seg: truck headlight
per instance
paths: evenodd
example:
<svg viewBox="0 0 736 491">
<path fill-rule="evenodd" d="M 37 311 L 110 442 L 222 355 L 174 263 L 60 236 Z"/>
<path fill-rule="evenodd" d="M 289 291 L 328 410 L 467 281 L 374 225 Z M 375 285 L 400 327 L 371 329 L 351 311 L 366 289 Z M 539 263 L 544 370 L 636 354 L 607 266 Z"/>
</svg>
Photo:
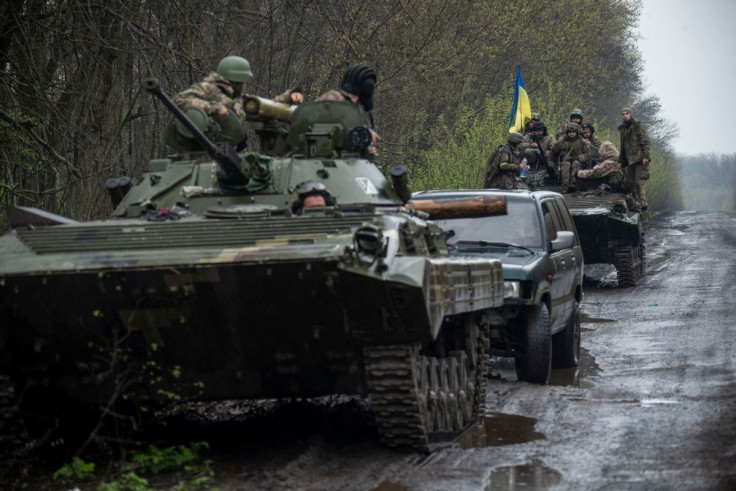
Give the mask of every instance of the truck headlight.
<svg viewBox="0 0 736 491">
<path fill-rule="evenodd" d="M 504 298 L 512 298 L 517 299 L 521 298 L 521 283 L 518 281 L 504 281 Z"/>
</svg>

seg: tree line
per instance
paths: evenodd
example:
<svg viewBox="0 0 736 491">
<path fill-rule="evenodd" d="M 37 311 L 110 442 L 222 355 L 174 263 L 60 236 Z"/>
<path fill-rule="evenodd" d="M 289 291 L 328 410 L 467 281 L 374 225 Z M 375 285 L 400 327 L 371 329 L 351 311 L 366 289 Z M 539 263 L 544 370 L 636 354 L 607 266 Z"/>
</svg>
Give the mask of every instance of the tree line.
<svg viewBox="0 0 736 491">
<path fill-rule="evenodd" d="M 110 176 L 140 175 L 149 159 L 167 154 L 159 135 L 170 118 L 161 105 L 140 90 L 140 78 L 156 76 L 168 93 L 177 93 L 213 70 L 220 58 L 233 53 L 249 59 L 254 75 L 245 91 L 270 98 L 290 87 L 302 86 L 309 100 L 338 85 L 345 68 L 360 61 L 373 66 L 379 75 L 374 114 L 381 138 L 379 164 L 386 168 L 401 163 L 409 166 L 414 188 L 481 187 L 486 158 L 505 138 L 516 65 L 521 64 L 533 111 L 540 112 L 552 130 L 576 106 L 602 131 L 615 129 L 622 106 L 633 106 L 636 117 L 647 124 L 663 160 L 673 155 L 667 143 L 676 133 L 676 127 L 661 118 L 658 98 L 643 92 L 642 62 L 636 43 L 636 28 L 641 7 L 639 0 L 607 0 L 542 2 L 473 0 L 213 0 L 209 2 L 140 0 L 5 0 L 0 18 L 0 207 L 17 204 L 39 207 L 78 219 L 102 218 L 111 210 L 103 185 Z"/>
</svg>

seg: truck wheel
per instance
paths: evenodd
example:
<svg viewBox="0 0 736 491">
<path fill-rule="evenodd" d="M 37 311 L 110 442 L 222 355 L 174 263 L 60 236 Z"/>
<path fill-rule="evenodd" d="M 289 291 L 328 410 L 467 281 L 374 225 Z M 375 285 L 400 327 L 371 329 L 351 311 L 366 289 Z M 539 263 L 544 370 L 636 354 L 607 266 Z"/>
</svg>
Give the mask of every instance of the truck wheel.
<svg viewBox="0 0 736 491">
<path fill-rule="evenodd" d="M 552 366 L 556 368 L 570 368 L 577 367 L 579 363 L 579 358 L 581 337 L 579 313 L 579 303 L 575 301 L 572 312 L 563 331 L 556 334 L 552 338 L 553 349 L 552 352 Z"/>
<path fill-rule="evenodd" d="M 518 379 L 526 382 L 544 384 L 548 381 L 551 370 L 551 331 L 549 310 L 546 303 L 526 309 L 522 318 L 522 336 L 521 351 L 515 355 L 515 366 Z"/>
</svg>

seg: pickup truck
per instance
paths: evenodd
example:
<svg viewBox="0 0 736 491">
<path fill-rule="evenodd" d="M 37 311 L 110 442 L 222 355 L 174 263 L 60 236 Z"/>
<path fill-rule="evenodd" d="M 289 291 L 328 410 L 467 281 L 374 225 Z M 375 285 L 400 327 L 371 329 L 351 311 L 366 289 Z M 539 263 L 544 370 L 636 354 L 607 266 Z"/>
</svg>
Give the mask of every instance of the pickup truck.
<svg viewBox="0 0 736 491">
<path fill-rule="evenodd" d="M 543 384 L 547 382 L 552 368 L 568 368 L 577 366 L 579 361 L 580 335 L 579 304 L 582 300 L 583 254 L 573 220 L 564 199 L 559 193 L 548 191 L 509 190 L 488 190 L 455 190 L 418 192 L 413 195 L 410 205 L 418 209 L 441 210 L 443 206 L 432 206 L 456 200 L 480 199 L 489 195 L 506 197 L 508 214 L 499 216 L 469 217 L 455 214 L 445 216 L 440 212 L 432 214 L 430 218 L 442 227 L 448 235 L 448 246 L 454 255 L 499 259 L 502 263 L 504 279 L 504 306 L 491 312 L 490 350 L 493 355 L 514 357 L 516 370 L 519 380 Z"/>
</svg>

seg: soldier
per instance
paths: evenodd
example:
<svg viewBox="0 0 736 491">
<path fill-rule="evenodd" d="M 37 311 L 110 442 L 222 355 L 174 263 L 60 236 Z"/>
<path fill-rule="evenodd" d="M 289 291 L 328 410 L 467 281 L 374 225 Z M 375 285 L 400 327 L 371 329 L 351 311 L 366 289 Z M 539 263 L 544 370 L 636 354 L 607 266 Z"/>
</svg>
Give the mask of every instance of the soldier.
<svg viewBox="0 0 736 491">
<path fill-rule="evenodd" d="M 537 123 L 541 123 L 541 117 L 539 113 L 533 113 L 532 112 L 530 121 L 526 124 L 524 128 L 522 133 L 525 137 L 530 133 L 533 131 L 534 124 Z"/>
<path fill-rule="evenodd" d="M 608 185 L 615 191 L 624 179 L 624 174 L 618 161 L 619 153 L 614 144 L 609 141 L 605 141 L 601 144 L 599 152 L 602 162 L 597 164 L 591 170 L 580 170 L 577 175 L 578 180 L 603 178 Z"/>
<path fill-rule="evenodd" d="M 601 141 L 595 134 L 595 127 L 590 123 L 585 123 L 581 124 L 582 132 L 582 137 L 590 147 L 590 156 L 589 160 L 584 167 L 584 169 L 589 169 L 602 160 L 599 154 L 599 150 L 601 146 Z"/>
<path fill-rule="evenodd" d="M 634 208 L 647 209 L 648 205 L 645 194 L 646 188 L 646 182 L 649 178 L 650 148 L 650 140 L 646 130 L 642 123 L 634 119 L 629 108 L 623 108 L 622 113 L 623 122 L 618 128 L 620 135 L 620 150 L 619 161 L 626 175 L 627 186 L 634 202 Z"/>
<path fill-rule="evenodd" d="M 576 108 L 571 111 L 569 121 L 570 122 L 580 125 L 582 125 L 583 121 L 583 113 L 581 109 Z M 558 128 L 555 135 L 555 139 L 559 139 L 561 137 L 565 134 L 568 122 L 562 122 Z"/>
<path fill-rule="evenodd" d="M 369 116 L 373 144 L 368 153 L 376 154 L 375 144 L 381 137 L 372 129 L 373 125 L 373 118 L 371 112 L 373 108 L 373 95 L 377 79 L 377 75 L 373 69 L 363 64 L 358 64 L 350 67 L 344 75 L 340 85 L 340 90 L 330 90 L 318 97 L 315 101 L 339 101 L 350 102 L 357 105 L 360 104 Z"/>
<path fill-rule="evenodd" d="M 302 214 L 305 208 L 323 208 L 336 205 L 334 199 L 322 182 L 312 180 L 308 180 L 300 183 L 295 187 L 292 193 L 291 198 L 292 205 L 291 206 L 292 212 L 296 214 Z"/>
<path fill-rule="evenodd" d="M 233 110 L 241 122 L 245 121 L 246 115 L 243 109 L 243 101 L 241 97 L 245 82 L 251 79 L 253 75 L 248 61 L 244 58 L 237 56 L 228 56 L 220 60 L 215 72 L 211 72 L 202 82 L 196 83 L 189 88 L 181 92 L 174 97 L 174 102 L 183 110 L 193 107 L 201 110 L 209 116 L 226 116 L 229 109 Z M 302 103 L 304 99 L 301 87 L 296 87 L 274 98 L 277 102 L 296 104 Z"/>
<path fill-rule="evenodd" d="M 548 134 L 546 125 L 537 120 L 534 125 L 531 132 L 524 136 L 524 141 L 518 146 L 517 150 L 520 155 L 527 159 L 530 166 L 531 171 L 546 171 L 547 165 L 547 157 L 555 140 L 552 136 Z"/>
<path fill-rule="evenodd" d="M 550 157 L 553 163 L 559 163 L 557 169 L 561 174 L 561 192 L 566 193 L 575 192 L 575 181 L 577 172 L 581 169 L 581 162 L 585 162 L 589 159 L 588 147 L 584 140 L 580 137 L 581 129 L 579 125 L 575 123 L 568 123 L 566 133 L 555 142 L 550 151 Z"/>
<path fill-rule="evenodd" d="M 516 153 L 517 146 L 525 139 L 519 132 L 513 132 L 508 135 L 507 140 L 507 144 L 498 146 L 488 161 L 484 183 L 484 188 L 511 189 L 517 187 L 516 182 L 515 175 L 520 169 L 529 167 L 528 164 L 522 162 L 520 157 Z"/>
</svg>

